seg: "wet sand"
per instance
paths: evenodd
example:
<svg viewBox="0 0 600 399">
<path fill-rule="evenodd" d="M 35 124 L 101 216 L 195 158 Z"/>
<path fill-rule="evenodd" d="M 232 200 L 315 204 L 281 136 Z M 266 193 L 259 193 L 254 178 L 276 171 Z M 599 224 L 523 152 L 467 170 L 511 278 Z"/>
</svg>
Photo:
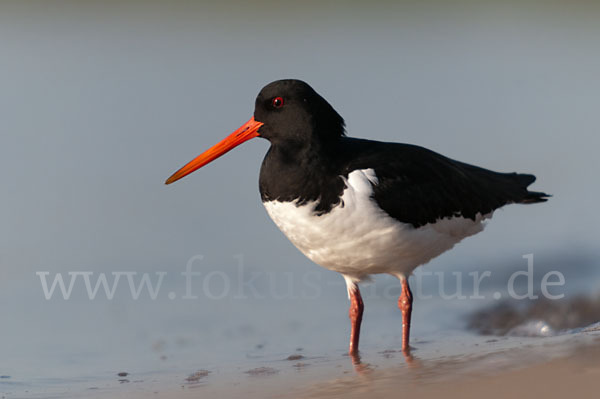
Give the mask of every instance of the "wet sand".
<svg viewBox="0 0 600 399">
<path fill-rule="evenodd" d="M 447 381 L 442 383 L 420 384 L 411 384 L 403 388 L 403 393 L 413 395 L 417 397 L 434 397 L 443 396 L 448 399 L 455 398 L 480 398 L 533 397 L 556 398 L 576 397 L 581 398 L 596 397 L 600 388 L 600 339 L 593 345 L 580 348 L 568 355 L 540 364 L 536 364 L 513 370 L 503 371 L 495 375 L 471 376 L 452 381 Z M 386 387 L 382 387 L 378 394 L 384 395 Z M 393 388 L 389 386 L 388 393 Z M 354 397 L 353 394 L 345 397 Z"/>
<path fill-rule="evenodd" d="M 26 397 L 31 398 L 158 398 L 181 399 L 203 397 L 236 398 L 364 398 L 394 397 L 400 394 L 405 397 L 430 398 L 442 396 L 447 399 L 458 398 L 483 398 L 528 397 L 563 398 L 568 395 L 576 397 L 595 397 L 600 387 L 600 323 L 588 327 L 549 337 L 488 336 L 471 334 L 464 331 L 444 332 L 445 336 L 435 341 L 415 340 L 411 359 L 392 348 L 367 347 L 362 351 L 360 360 L 351 358 L 342 352 L 313 354 L 301 348 L 290 354 L 248 358 L 238 363 L 208 368 L 191 369 L 186 372 L 163 370 L 138 374 L 121 371 L 108 380 L 100 376 L 92 383 L 71 381 L 67 389 L 47 381 L 42 390 L 30 389 L 20 391 L 17 386 L 4 392 L 2 398 Z"/>
<path fill-rule="evenodd" d="M 600 387 L 600 327 L 596 325 L 590 329 L 547 338 L 500 337 L 495 338 L 460 335 L 451 337 L 445 342 L 417 342 L 411 361 L 393 349 L 363 353 L 361 362 L 353 362 L 351 358 L 342 354 L 323 356 L 301 355 L 301 351 L 286 358 L 250 362 L 233 370 L 199 370 L 187 376 L 161 376 L 136 383 L 88 391 L 86 397 L 111 397 L 134 398 L 150 397 L 180 399 L 196 397 L 297 398 L 371 398 L 403 396 L 417 398 L 468 398 L 543 397 L 547 398 L 582 397 L 595 397 Z"/>
<path fill-rule="evenodd" d="M 570 397 L 584 398 L 596 396 L 600 387 L 600 333 L 593 338 L 589 336 L 579 342 L 580 337 L 573 342 L 553 343 L 534 348 L 528 347 L 517 347 L 489 355 L 441 360 L 416 365 L 414 370 L 401 372 L 393 369 L 375 370 L 363 380 L 350 378 L 317 385 L 299 396 L 313 398 L 357 398 L 366 396 L 373 397 L 389 397 L 400 393 L 405 397 L 430 398 L 443 397 L 447 399 L 458 398 L 483 398 L 530 397 L 561 398 Z M 553 350 L 563 354 L 555 358 L 551 358 Z M 550 352 L 545 354 L 540 354 L 540 350 Z M 510 364 L 505 363 L 510 358 Z"/>
<path fill-rule="evenodd" d="M 0 372 L 0 398 L 155 398 L 182 399 L 202 397 L 237 398 L 313 398 L 394 397 L 400 394 L 426 398 L 442 395 L 446 398 L 528 396 L 563 397 L 568 394 L 578 397 L 595 397 L 600 382 L 600 300 L 598 296 L 571 295 L 560 301 L 526 301 L 478 303 L 429 299 L 421 301 L 412 339 L 412 358 L 406 358 L 397 348 L 401 341 L 395 313 L 385 311 L 383 299 L 371 298 L 371 307 L 365 325 L 360 359 L 352 359 L 345 353 L 344 318 L 332 319 L 329 310 L 298 315 L 289 310 L 301 310 L 307 301 L 249 304 L 248 313 L 256 320 L 266 321 L 264 326 L 244 320 L 237 320 L 233 329 L 218 329 L 213 335 L 194 332 L 182 335 L 190 326 L 175 324 L 178 329 L 149 337 L 138 337 L 112 349 L 123 353 L 123 357 L 106 356 L 92 350 L 93 343 L 85 341 L 87 352 L 77 349 L 77 356 L 65 356 L 69 361 L 68 368 L 48 368 L 42 363 L 28 375 L 22 374 L 17 363 Z M 278 326 L 276 309 L 283 309 L 294 317 Z M 152 314 L 170 314 L 165 310 L 157 311 L 153 303 Z M 296 347 L 293 343 L 301 343 L 306 347 Z M 347 304 L 340 300 L 340 308 Z M 311 320 L 313 325 L 302 324 Z"/>
</svg>

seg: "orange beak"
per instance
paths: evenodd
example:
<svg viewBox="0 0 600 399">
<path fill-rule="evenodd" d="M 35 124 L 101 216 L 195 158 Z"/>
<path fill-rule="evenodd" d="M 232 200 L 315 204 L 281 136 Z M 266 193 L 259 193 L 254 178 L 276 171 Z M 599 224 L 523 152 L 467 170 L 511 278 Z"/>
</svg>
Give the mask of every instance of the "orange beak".
<svg viewBox="0 0 600 399">
<path fill-rule="evenodd" d="M 185 165 L 166 180 L 165 184 L 170 184 L 180 179 L 202 167 L 246 141 L 258 136 L 258 129 L 264 124 L 261 122 L 255 121 L 253 116 L 251 119 L 227 137 Z"/>
</svg>

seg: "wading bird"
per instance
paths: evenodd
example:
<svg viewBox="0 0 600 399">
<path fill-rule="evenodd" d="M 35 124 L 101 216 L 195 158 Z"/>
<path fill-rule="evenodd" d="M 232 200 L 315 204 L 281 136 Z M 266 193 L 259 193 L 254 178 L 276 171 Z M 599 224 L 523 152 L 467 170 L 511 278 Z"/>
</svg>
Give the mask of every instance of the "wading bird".
<svg viewBox="0 0 600 399">
<path fill-rule="evenodd" d="M 402 351 L 408 352 L 413 297 L 407 279 L 414 269 L 450 249 L 463 239 L 483 230 L 483 221 L 491 217 L 494 210 L 511 203 L 529 204 L 546 201 L 549 195 L 542 192 L 527 191 L 536 178 L 531 174 L 499 173 L 457 161 L 416 145 L 382 142 L 346 137 L 344 120 L 325 99 L 304 82 L 290 79 L 272 82 L 263 88 L 256 99 L 253 117 L 232 134 L 185 165 L 167 180 L 166 184 L 172 183 L 207 164 L 242 143 L 255 137 L 267 139 L 271 144 L 260 169 L 259 187 L 262 201 L 270 217 L 295 246 L 312 261 L 325 268 L 341 273 L 345 280 L 351 304 L 349 314 L 351 322 L 349 354 L 357 355 L 364 304 L 357 284 L 371 274 L 384 273 L 397 277 L 401 283 L 401 294 L 397 303 L 402 313 Z"/>
</svg>

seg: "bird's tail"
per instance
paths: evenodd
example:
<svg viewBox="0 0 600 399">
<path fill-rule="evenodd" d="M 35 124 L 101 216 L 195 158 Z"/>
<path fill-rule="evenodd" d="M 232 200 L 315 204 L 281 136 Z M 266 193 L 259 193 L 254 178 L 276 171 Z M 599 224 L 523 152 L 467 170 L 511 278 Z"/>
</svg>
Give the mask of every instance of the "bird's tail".
<svg viewBox="0 0 600 399">
<path fill-rule="evenodd" d="M 551 195 L 543 192 L 527 191 L 527 187 L 537 180 L 535 176 L 530 174 L 513 174 L 514 177 L 525 191 L 525 195 L 520 198 L 517 202 L 519 203 L 526 204 L 544 202 L 548 200 Z"/>
</svg>

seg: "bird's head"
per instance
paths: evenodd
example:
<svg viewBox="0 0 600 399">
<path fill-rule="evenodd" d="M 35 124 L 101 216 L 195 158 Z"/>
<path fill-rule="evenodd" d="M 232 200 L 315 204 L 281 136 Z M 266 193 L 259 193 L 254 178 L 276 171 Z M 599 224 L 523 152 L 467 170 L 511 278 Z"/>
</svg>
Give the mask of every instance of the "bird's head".
<svg viewBox="0 0 600 399">
<path fill-rule="evenodd" d="M 268 140 L 273 144 L 291 144 L 302 145 L 315 142 L 324 143 L 335 141 L 344 135 L 344 120 L 333 108 L 330 104 L 306 83 L 300 80 L 288 79 L 271 82 L 261 90 L 256 99 L 253 117 L 230 135 L 191 161 L 176 172 L 165 183 L 171 184 L 214 160 L 242 143 L 255 137 L 261 137 Z"/>
<path fill-rule="evenodd" d="M 344 135 L 344 122 L 342 118 L 325 99 L 306 83 L 299 80 L 288 79 L 273 82 L 264 87 L 257 96 L 255 104 L 254 119 L 265 124 L 259 130 L 259 135 L 273 143 L 288 141 L 297 141 L 318 140 L 325 141 L 339 138 Z"/>
</svg>

